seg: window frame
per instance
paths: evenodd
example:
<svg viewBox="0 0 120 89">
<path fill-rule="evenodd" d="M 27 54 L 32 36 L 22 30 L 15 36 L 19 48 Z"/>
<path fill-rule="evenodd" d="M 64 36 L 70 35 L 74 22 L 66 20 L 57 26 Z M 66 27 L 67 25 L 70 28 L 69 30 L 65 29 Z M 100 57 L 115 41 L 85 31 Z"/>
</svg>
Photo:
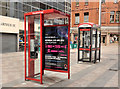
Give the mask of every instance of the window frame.
<svg viewBox="0 0 120 89">
<path fill-rule="evenodd" d="M 80 22 L 80 14 L 79 13 L 75 13 L 75 24 L 79 24 Z M 76 15 L 77 14 L 79 15 Z M 79 20 L 76 20 L 77 19 Z"/>
<path fill-rule="evenodd" d="M 115 16 L 115 11 L 111 11 L 110 12 L 110 23 L 115 23 Z M 111 15 L 113 16 L 113 20 L 114 22 L 111 22 Z M 114 14 L 111 14 L 113 12 L 114 12 Z"/>
<path fill-rule="evenodd" d="M 89 22 L 89 16 L 89 12 L 84 12 L 84 18 L 84 22 Z M 88 13 L 86 16 L 85 17 L 85 13 Z M 85 20 L 86 17 L 88 19 Z"/>
<path fill-rule="evenodd" d="M 120 11 L 116 11 L 116 14 L 115 15 L 116 15 L 115 17 L 115 23 L 120 23 Z M 117 16 L 117 13 L 118 13 L 118 16 Z M 118 22 L 117 22 L 117 19 L 118 19 Z M 118 18 L 117 18 L 118 17 Z"/>
</svg>

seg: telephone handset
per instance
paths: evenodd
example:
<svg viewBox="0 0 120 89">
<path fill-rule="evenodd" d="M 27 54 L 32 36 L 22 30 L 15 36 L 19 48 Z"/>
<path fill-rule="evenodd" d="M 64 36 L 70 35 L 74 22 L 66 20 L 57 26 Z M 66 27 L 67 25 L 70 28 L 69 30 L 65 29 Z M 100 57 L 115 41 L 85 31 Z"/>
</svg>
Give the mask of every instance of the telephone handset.
<svg viewBox="0 0 120 89">
<path fill-rule="evenodd" d="M 30 42 L 30 58 L 36 59 L 37 57 L 38 59 L 38 47 L 35 43 L 35 39 L 31 39 Z"/>
</svg>

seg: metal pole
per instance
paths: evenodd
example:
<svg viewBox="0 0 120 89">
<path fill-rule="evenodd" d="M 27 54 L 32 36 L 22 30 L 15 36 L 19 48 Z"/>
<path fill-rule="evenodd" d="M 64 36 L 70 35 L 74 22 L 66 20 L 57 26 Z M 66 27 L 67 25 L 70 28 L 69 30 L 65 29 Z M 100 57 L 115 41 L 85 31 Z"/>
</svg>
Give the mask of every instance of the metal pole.
<svg viewBox="0 0 120 89">
<path fill-rule="evenodd" d="M 99 25 L 101 29 L 101 0 L 99 0 Z"/>
</svg>

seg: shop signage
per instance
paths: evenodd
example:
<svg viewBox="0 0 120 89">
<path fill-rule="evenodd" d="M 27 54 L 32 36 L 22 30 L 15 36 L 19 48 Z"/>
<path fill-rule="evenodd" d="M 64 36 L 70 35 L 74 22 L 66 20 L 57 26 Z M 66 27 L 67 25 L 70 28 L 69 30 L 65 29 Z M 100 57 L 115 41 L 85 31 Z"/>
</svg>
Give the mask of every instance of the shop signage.
<svg viewBox="0 0 120 89">
<path fill-rule="evenodd" d="M 14 27 L 15 27 L 15 24 L 7 23 L 4 22 L 0 24 L 3 26 Z"/>
</svg>

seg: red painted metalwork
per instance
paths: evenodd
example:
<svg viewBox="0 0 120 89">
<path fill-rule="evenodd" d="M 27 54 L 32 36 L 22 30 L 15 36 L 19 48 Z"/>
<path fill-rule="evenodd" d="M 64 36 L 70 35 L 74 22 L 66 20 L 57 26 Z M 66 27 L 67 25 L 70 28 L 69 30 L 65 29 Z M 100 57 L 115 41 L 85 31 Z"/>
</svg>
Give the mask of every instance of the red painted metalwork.
<svg viewBox="0 0 120 89">
<path fill-rule="evenodd" d="M 68 79 L 70 79 L 70 15 L 67 14 L 59 11 L 58 10 L 50 9 L 48 10 L 37 11 L 26 13 L 24 15 L 24 23 L 25 27 L 24 25 L 25 33 L 24 31 L 25 35 L 25 51 L 24 49 L 25 55 L 25 81 L 26 79 L 30 80 L 39 81 L 42 85 L 42 75 L 44 74 L 44 70 L 54 71 L 57 72 L 68 73 Z M 43 46 L 43 31 L 44 23 L 44 19 L 50 19 L 53 18 L 51 19 L 60 18 L 68 18 L 69 23 L 68 24 L 58 25 L 48 25 L 44 27 L 60 26 L 68 26 L 68 69 L 67 71 L 59 70 L 47 69 L 43 69 L 43 63 L 42 65 L 43 55 L 43 51 L 44 53 Z M 27 64 L 26 60 L 27 62 L 26 55 L 26 16 L 37 16 L 35 15 L 40 15 L 40 73 L 35 74 L 34 73 L 34 60 L 36 59 L 31 59 L 30 56 L 30 39 L 34 39 L 30 36 L 31 33 L 30 29 L 31 29 L 30 25 L 31 21 L 30 20 L 32 19 L 28 18 L 28 76 L 26 75 L 27 73 L 26 67 L 27 69 L 26 62 Z M 39 75 L 40 74 L 40 79 L 30 78 L 35 76 L 38 75 Z M 33 31 L 31 32 L 33 33 L 35 32 Z M 32 69 L 31 66 L 31 64 L 32 65 Z M 32 71 L 33 73 L 30 72 Z M 32 64 L 31 63 L 32 61 Z"/>
<path fill-rule="evenodd" d="M 69 23 L 68 24 L 68 79 L 70 79 L 70 15 L 68 18 Z"/>
<path fill-rule="evenodd" d="M 37 73 L 35 74 L 33 75 L 35 76 L 40 74 L 41 73 Z"/>
<path fill-rule="evenodd" d="M 30 76 L 30 29 L 29 31 L 30 27 L 30 18 L 28 18 L 28 76 Z"/>
<path fill-rule="evenodd" d="M 80 31 L 90 31 L 90 29 L 80 29 Z"/>
<path fill-rule="evenodd" d="M 26 13 L 23 15 L 29 16 L 27 15 L 31 15 L 44 14 L 55 13 L 65 16 L 69 17 L 70 15 L 67 14 L 54 9 L 50 9 L 46 10 L 36 11 Z M 54 18 L 56 18 L 55 16 Z M 60 16 L 60 18 L 61 18 L 61 17 Z"/>
<path fill-rule="evenodd" d="M 68 71 L 57 70 L 51 69 L 47 69 L 45 68 L 44 70 L 52 71 L 57 72 L 68 73 Z"/>
<path fill-rule="evenodd" d="M 90 51 L 90 49 L 86 48 L 79 48 L 79 50 L 83 50 Z"/>
<path fill-rule="evenodd" d="M 41 60 L 40 65 L 40 82 L 42 85 L 42 71 L 43 73 L 42 68 L 42 54 L 43 56 L 42 51 L 43 51 L 42 48 L 43 45 L 41 44 L 43 44 L 42 41 L 43 38 L 42 37 L 43 23 L 43 14 L 40 14 L 40 62 Z"/>
<path fill-rule="evenodd" d="M 47 25 L 43 27 L 51 27 L 62 26 L 68 26 L 68 24 L 65 24 L 61 25 Z"/>
<path fill-rule="evenodd" d="M 28 63 L 29 61 L 28 69 L 29 67 L 28 71 L 29 69 L 28 73 L 28 76 L 34 77 L 34 61 L 30 61 L 32 60 L 30 57 L 31 53 L 30 55 L 30 40 L 33 39 L 34 39 L 34 16 L 28 16 L 28 29 L 29 27 L 28 34 L 28 39 L 29 43 L 28 41 L 29 53 L 28 51 L 29 56 Z M 32 24 L 31 25 L 31 23 L 32 23 Z"/>
<path fill-rule="evenodd" d="M 26 16 L 24 14 L 24 21 L 25 19 L 24 24 L 24 35 L 25 33 L 24 38 L 25 45 L 24 48 L 24 53 L 25 65 L 24 63 L 25 69 L 25 81 L 26 79 L 26 71 L 27 73 L 26 68 Z"/>
<path fill-rule="evenodd" d="M 78 25 L 78 27 L 85 24 L 91 25 L 92 28 L 94 24 L 95 23 L 82 23 Z"/>
<path fill-rule="evenodd" d="M 31 78 L 27 78 L 29 77 L 25 78 L 29 80 L 40 81 L 39 79 Z"/>
</svg>

